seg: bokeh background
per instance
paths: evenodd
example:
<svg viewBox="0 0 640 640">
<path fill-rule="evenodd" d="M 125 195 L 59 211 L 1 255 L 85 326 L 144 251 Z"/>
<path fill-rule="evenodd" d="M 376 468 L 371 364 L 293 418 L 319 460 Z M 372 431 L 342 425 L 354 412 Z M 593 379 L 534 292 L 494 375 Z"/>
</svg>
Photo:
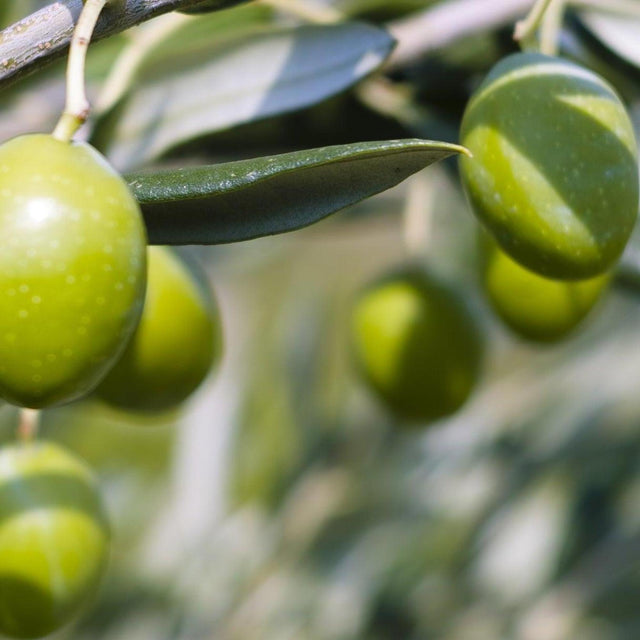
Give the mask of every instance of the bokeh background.
<svg viewBox="0 0 640 640">
<path fill-rule="evenodd" d="M 92 464 L 99 475 L 113 521 L 114 549 L 109 574 L 92 608 L 73 627 L 55 636 L 61 640 L 351 640 L 441 639 L 446 640 L 637 640 L 640 630 L 640 294 L 614 286 L 579 333 L 561 345 L 538 347 L 515 338 L 492 317 L 479 287 L 475 224 L 459 187 L 455 161 L 435 165 L 393 189 L 299 232 L 232 245 L 187 249 L 205 268 L 221 307 L 225 344 L 224 360 L 191 401 L 175 414 L 150 417 L 124 415 L 91 400 L 45 413 L 43 436 L 65 444 Z M 511 36 L 514 22 L 532 3 L 510 0 L 335 0 L 296 0 L 309 11 L 329 11 L 387 26 L 400 40 L 397 53 L 381 75 L 309 108 L 203 134 L 164 153 L 154 164 L 171 166 L 230 160 L 353 141 L 408 137 L 455 141 L 465 101 L 493 63 L 516 48 Z M 467 299 L 483 328 L 487 348 L 481 384 L 467 405 L 452 418 L 414 430 L 405 429 L 360 385 L 351 363 L 348 337 L 352 298 L 363 285 L 408 259 L 407 234 L 424 238 L 417 257 Z M 562 52 L 609 78 L 626 100 L 633 118 L 640 123 L 640 22 L 599 13 L 568 11 L 561 35 Z M 0 96 L 0 139 L 52 128 L 64 102 L 63 63 L 59 63 L 4 90 Z M 226 38 L 298 24 L 303 17 L 262 4 L 252 3 L 198 18 L 200 34 L 224 33 Z M 147 32 L 141 28 L 94 45 L 90 59 L 91 94 L 97 102 L 112 64 L 127 44 Z M 162 41 L 163 53 L 185 75 L 205 57 L 207 43 L 179 32 Z M 47 3 L 24 0 L 0 0 L 0 19 L 6 25 Z M 13 439 L 16 412 L 6 407 L 0 413 L 2 440 Z M 215 100 L 215 87 L 198 87 L 203 100 Z M 104 122 L 95 137 L 108 140 L 113 130 Z M 412 29 L 423 38 L 402 40 Z"/>
</svg>

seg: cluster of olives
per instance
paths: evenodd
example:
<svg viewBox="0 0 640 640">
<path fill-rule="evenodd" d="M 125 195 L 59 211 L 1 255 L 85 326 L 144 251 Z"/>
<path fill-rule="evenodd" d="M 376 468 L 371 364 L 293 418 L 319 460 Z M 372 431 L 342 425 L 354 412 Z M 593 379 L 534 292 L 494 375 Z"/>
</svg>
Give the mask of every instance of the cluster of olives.
<svg viewBox="0 0 640 640">
<path fill-rule="evenodd" d="M 482 279 L 487 298 L 497 315 L 520 336 L 535 342 L 555 342 L 572 333 L 601 298 L 611 281 L 611 271 L 626 246 L 636 220 L 639 199 L 637 146 L 630 118 L 615 91 L 600 76 L 569 61 L 536 53 L 517 53 L 502 60 L 492 69 L 467 106 L 461 128 L 461 143 L 472 152 L 460 160 L 461 177 L 472 209 L 488 233 L 482 231 Z M 452 291 L 445 290 L 424 271 L 412 269 L 380 280 L 365 291 L 355 305 L 352 338 L 356 360 L 364 381 L 394 414 L 407 423 L 427 423 L 455 412 L 468 397 L 478 377 L 481 344 L 473 320 Z"/>
<path fill-rule="evenodd" d="M 0 146 L 0 224 L 2 248 L 0 255 L 0 397 L 12 404 L 33 410 L 56 406 L 95 394 L 117 409 L 144 412 L 168 410 L 185 400 L 203 381 L 220 353 L 219 318 L 214 300 L 175 252 L 163 247 L 148 247 L 140 208 L 123 180 L 94 149 L 85 144 L 66 143 L 46 134 L 18 137 Z M 49 443 L 25 441 L 0 450 L 0 634 L 20 638 L 35 638 L 51 633 L 73 617 L 94 592 L 108 557 L 109 530 L 95 481 L 86 465 L 64 450 Z"/>
<path fill-rule="evenodd" d="M 483 283 L 490 305 L 509 327 L 525 338 L 541 342 L 554 342 L 570 334 L 584 319 L 608 287 L 611 272 L 631 236 L 638 209 L 638 153 L 632 123 L 617 93 L 598 75 L 572 62 L 536 53 L 520 53 L 505 58 L 494 67 L 468 105 L 462 122 L 461 141 L 474 155 L 460 160 L 461 177 L 473 210 L 492 238 L 483 242 Z"/>
</svg>

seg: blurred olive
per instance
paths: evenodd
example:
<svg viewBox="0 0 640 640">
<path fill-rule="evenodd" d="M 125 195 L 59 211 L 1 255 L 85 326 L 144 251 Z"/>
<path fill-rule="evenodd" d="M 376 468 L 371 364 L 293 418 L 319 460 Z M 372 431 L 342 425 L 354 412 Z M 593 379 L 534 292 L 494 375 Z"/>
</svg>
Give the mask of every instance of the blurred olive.
<svg viewBox="0 0 640 640">
<path fill-rule="evenodd" d="M 106 565 L 110 538 L 105 515 L 97 487 L 90 470 L 84 463 L 54 444 L 41 442 L 32 444 L 17 444 L 7 447 L 0 452 L 0 633 L 15 638 L 36 638 L 50 634 L 71 620 L 93 596 Z"/>
<path fill-rule="evenodd" d="M 479 378 L 482 351 L 480 334 L 472 316 L 458 295 L 418 267 L 408 267 L 395 272 L 370 285 L 361 293 L 355 305 L 352 326 L 352 341 L 358 368 L 365 382 L 394 414 L 409 421 L 431 421 L 452 414 L 462 406 L 472 392 Z"/>
</svg>

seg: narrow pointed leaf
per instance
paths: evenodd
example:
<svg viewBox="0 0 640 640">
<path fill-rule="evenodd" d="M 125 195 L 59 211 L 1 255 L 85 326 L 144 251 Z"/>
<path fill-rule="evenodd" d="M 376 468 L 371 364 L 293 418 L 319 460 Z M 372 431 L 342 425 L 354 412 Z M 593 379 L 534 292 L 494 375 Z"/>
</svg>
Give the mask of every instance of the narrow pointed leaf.
<svg viewBox="0 0 640 640">
<path fill-rule="evenodd" d="M 223 164 L 127 176 L 127 180 L 142 207 L 152 244 L 216 244 L 240 241 L 295 230 L 314 223 L 341 209 L 394 186 L 419 170 L 450 155 L 467 152 L 464 148 L 456 145 L 411 139 L 335 146 Z"/>
</svg>

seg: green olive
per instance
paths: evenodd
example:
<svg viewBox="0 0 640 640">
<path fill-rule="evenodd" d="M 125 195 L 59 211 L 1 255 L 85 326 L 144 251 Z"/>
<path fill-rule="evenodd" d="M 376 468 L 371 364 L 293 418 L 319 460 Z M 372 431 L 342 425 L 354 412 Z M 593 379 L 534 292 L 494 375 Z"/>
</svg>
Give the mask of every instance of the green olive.
<svg viewBox="0 0 640 640">
<path fill-rule="evenodd" d="M 0 451 L 0 634 L 17 638 L 37 638 L 55 631 L 75 617 L 94 595 L 107 564 L 110 537 L 105 515 L 94 478 L 85 464 L 54 444 L 41 442 L 32 444 L 16 444 Z"/>
<path fill-rule="evenodd" d="M 516 261 L 539 274 L 558 279 L 585 279 L 608 271 L 621 255 L 634 225 L 638 208 L 638 168 L 636 143 L 632 125 L 623 104 L 612 88 L 598 75 L 571 62 L 535 53 L 521 53 L 507 57 L 495 66 L 468 105 L 462 122 L 461 141 L 474 155 L 460 160 L 461 175 L 473 210 L 504 250 Z"/>
<path fill-rule="evenodd" d="M 148 285 L 143 314 L 138 327 L 121 358 L 98 388 L 97 393 L 111 405 L 128 411 L 155 412 L 173 408 L 185 400 L 203 381 L 221 354 L 220 320 L 214 299 L 203 291 L 189 269 L 172 250 L 162 247 L 150 247 L 148 251 Z"/>
<path fill-rule="evenodd" d="M 139 207 L 124 181 L 93 148 L 84 144 L 67 144 L 47 135 L 29 135 L 13 139 L 0 146 L 0 305 L 0 395 L 13 404 L 37 408 L 69 402 L 90 392 L 114 363 L 136 326 L 143 305 L 146 269 L 146 234 Z"/>
<path fill-rule="evenodd" d="M 514 332 L 527 339 L 539 342 L 553 342 L 563 339 L 577 328 L 603 295 L 611 280 L 609 273 L 582 281 L 562 281 L 546 278 L 524 268 L 500 250 L 493 241 L 487 241 L 485 248 L 484 288 L 491 306 L 497 314 Z"/>
<path fill-rule="evenodd" d="M 371 285 L 362 292 L 355 305 L 352 326 L 352 338 L 354 354 L 363 379 L 389 409 L 399 417 L 410 422 L 425 422 L 448 416 L 460 408 L 468 398 L 478 381 L 482 351 L 479 331 L 467 308 L 454 292 L 442 285 L 425 271 L 417 267 L 409 267 L 393 273 Z"/>
</svg>

